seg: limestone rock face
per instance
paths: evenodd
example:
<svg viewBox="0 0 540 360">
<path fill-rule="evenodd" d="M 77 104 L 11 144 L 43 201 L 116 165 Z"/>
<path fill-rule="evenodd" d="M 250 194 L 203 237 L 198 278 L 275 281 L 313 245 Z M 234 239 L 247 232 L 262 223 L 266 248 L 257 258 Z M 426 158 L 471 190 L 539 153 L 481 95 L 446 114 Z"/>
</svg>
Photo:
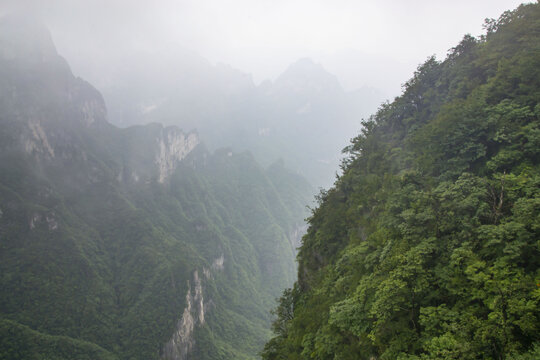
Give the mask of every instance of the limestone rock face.
<svg viewBox="0 0 540 360">
<path fill-rule="evenodd" d="M 155 161 L 158 167 L 159 174 L 158 181 L 163 184 L 174 171 L 178 163 L 200 143 L 198 135 L 195 133 L 184 134 L 181 130 L 175 127 L 167 127 L 162 130 L 160 136 L 157 140 L 158 144 L 158 149 Z"/>
<path fill-rule="evenodd" d="M 225 259 L 223 253 L 212 262 L 211 270 L 203 266 L 203 278 L 199 277 L 199 272 L 195 270 L 192 277 L 193 283 L 188 282 L 188 290 L 186 296 L 186 305 L 180 319 L 178 320 L 176 329 L 171 338 L 164 346 L 162 352 L 162 360 L 184 360 L 189 359 L 189 355 L 192 351 L 195 344 L 193 333 L 196 326 L 203 326 L 205 323 L 205 315 L 212 306 L 213 302 L 211 299 L 205 304 L 203 293 L 203 281 L 207 282 L 213 280 L 213 274 L 223 271 Z"/>
<path fill-rule="evenodd" d="M 181 317 L 178 321 L 176 330 L 169 341 L 164 346 L 162 354 L 162 359 L 167 360 L 183 360 L 187 359 L 195 344 L 193 333 L 196 326 L 202 326 L 204 323 L 204 317 L 205 313 L 202 283 L 197 271 L 193 272 L 193 286 L 188 280 L 188 291 L 186 295 L 186 306 Z"/>
</svg>

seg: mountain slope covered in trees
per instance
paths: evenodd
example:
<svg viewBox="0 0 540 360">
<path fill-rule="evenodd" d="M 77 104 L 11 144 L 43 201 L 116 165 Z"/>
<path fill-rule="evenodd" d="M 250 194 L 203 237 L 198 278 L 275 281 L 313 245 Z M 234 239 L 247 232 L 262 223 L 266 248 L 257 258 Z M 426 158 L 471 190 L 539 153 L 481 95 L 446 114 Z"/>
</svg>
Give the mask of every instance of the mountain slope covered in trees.
<svg viewBox="0 0 540 360">
<path fill-rule="evenodd" d="M 282 295 L 273 327 L 276 336 L 264 347 L 263 359 L 536 359 L 540 356 L 540 5 L 535 2 L 504 13 L 499 19 L 486 22 L 486 35 L 478 39 L 467 35 L 442 62 L 429 58 L 405 85 L 402 96 L 382 106 L 378 112 L 363 124 L 364 128 L 347 149 L 348 156 L 343 163 L 344 172 L 331 189 L 320 194 L 318 206 L 309 219 L 309 227 L 298 256 L 299 264 L 298 283 Z"/>
<path fill-rule="evenodd" d="M 58 55 L 47 30 L 26 19 L 8 17 L 0 19 L 0 359 L 254 359 L 269 336 L 270 308 L 283 287 L 292 285 L 295 275 L 294 254 L 298 231 L 303 225 L 304 211 L 312 190 L 305 180 L 278 163 L 267 169 L 262 168 L 249 153 L 237 153 L 224 149 L 210 154 L 200 142 L 196 133 L 187 134 L 176 128 L 153 124 L 120 129 L 108 123 L 103 98 L 91 85 L 73 75 L 66 61 Z"/>
</svg>

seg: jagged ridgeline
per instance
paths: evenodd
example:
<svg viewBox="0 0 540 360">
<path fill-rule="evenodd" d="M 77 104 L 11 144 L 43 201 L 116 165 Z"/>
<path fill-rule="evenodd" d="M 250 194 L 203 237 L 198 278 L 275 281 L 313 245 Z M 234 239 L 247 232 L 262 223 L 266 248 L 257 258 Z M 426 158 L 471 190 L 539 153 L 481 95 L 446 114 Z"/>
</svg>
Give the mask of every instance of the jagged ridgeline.
<svg viewBox="0 0 540 360">
<path fill-rule="evenodd" d="M 176 128 L 156 124 L 119 129 L 107 123 L 103 98 L 91 85 L 73 76 L 65 60 L 58 55 L 47 30 L 25 19 L 8 17 L 0 19 L 0 359 L 254 359 L 270 335 L 270 310 L 282 288 L 292 285 L 295 277 L 295 249 L 311 191 L 304 179 L 290 172 L 280 162 L 267 169 L 260 168 L 249 153 L 233 153 L 227 150 L 208 153 L 195 133 L 186 134 Z"/>
<path fill-rule="evenodd" d="M 412 79 L 405 84 L 403 95 L 386 104 L 364 124 L 364 130 L 352 142 L 343 165 L 344 172 L 330 191 L 320 193 L 318 208 L 312 213 L 299 255 L 299 279 L 293 288 L 283 293 L 273 328 L 275 336 L 265 347 L 263 359 L 540 359 L 540 5 L 536 3 L 522 6 L 486 24 L 487 35 L 477 38 L 466 36 L 441 63 L 432 57 L 419 67 Z"/>
</svg>

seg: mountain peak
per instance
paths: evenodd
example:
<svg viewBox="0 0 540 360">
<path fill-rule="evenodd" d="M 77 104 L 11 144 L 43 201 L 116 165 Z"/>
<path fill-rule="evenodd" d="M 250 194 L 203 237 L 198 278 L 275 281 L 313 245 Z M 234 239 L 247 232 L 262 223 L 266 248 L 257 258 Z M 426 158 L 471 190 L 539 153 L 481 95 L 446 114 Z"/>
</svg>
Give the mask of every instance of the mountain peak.
<svg viewBox="0 0 540 360">
<path fill-rule="evenodd" d="M 59 56 L 58 55 L 49 30 L 38 20 L 31 16 L 15 13 L 0 17 L 0 57 L 9 60 L 20 60 L 36 62 L 40 62 L 49 61 Z"/>
<path fill-rule="evenodd" d="M 300 58 L 289 66 L 289 67 L 296 66 L 319 66 L 321 65 L 313 61 L 313 59 L 309 57 L 302 57 L 304 58 Z"/>
<path fill-rule="evenodd" d="M 28 124 L 28 144 L 35 144 L 27 147 L 28 152 L 44 148 L 48 151 L 43 152 L 55 156 L 54 143 L 50 138 L 60 123 L 64 125 L 78 123 L 86 127 L 95 124 L 106 124 L 106 108 L 101 94 L 87 82 L 74 76 L 66 60 L 58 54 L 50 33 L 46 26 L 34 17 L 15 13 L 0 18 L 0 105 L 6 114 L 10 109 L 18 109 L 12 115 L 13 119 Z M 27 105 L 20 110 L 13 106 L 20 101 Z M 47 111 L 54 107 L 59 110 L 53 115 Z"/>
<path fill-rule="evenodd" d="M 290 91 L 297 93 L 325 94 L 329 93 L 344 92 L 336 76 L 330 74 L 321 64 L 315 63 L 311 58 L 301 58 L 289 66 L 284 73 L 280 75 L 276 81 L 274 86 L 276 91 Z"/>
</svg>

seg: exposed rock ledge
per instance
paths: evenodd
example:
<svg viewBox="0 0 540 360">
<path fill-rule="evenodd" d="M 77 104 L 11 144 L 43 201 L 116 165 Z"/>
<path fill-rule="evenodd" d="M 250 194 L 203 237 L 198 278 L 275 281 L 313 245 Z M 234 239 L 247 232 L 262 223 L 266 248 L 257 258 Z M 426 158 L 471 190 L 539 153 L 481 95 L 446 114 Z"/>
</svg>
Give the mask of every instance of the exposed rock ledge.
<svg viewBox="0 0 540 360">
<path fill-rule="evenodd" d="M 203 292 L 203 286 L 202 281 L 196 269 L 193 274 L 193 285 L 188 280 L 188 291 L 186 295 L 186 306 L 180 319 L 178 320 L 176 329 L 171 338 L 163 347 L 161 358 L 164 360 L 187 360 L 189 355 L 193 349 L 195 342 L 193 335 L 195 327 L 204 325 L 205 321 L 205 306 Z M 213 261 L 212 267 L 212 271 L 222 271 L 224 268 L 224 256 L 222 255 Z M 211 278 L 211 271 L 206 268 L 202 268 L 207 281 Z"/>
<path fill-rule="evenodd" d="M 164 346 L 162 355 L 162 359 L 171 360 L 185 360 L 192 349 L 195 343 L 193 336 L 193 332 L 196 324 L 200 325 L 204 324 L 204 300 L 202 290 L 202 283 L 196 270 L 193 275 L 193 288 L 188 280 L 188 292 L 186 296 L 186 306 L 182 315 L 177 324 L 177 328 L 172 337 Z"/>
<path fill-rule="evenodd" d="M 164 183 L 174 171 L 179 161 L 186 157 L 200 142 L 197 134 L 195 133 L 184 134 L 181 130 L 175 127 L 169 127 L 163 129 L 160 135 L 157 139 L 158 143 L 158 150 L 155 161 L 158 166 L 159 172 L 158 182 Z"/>
</svg>

